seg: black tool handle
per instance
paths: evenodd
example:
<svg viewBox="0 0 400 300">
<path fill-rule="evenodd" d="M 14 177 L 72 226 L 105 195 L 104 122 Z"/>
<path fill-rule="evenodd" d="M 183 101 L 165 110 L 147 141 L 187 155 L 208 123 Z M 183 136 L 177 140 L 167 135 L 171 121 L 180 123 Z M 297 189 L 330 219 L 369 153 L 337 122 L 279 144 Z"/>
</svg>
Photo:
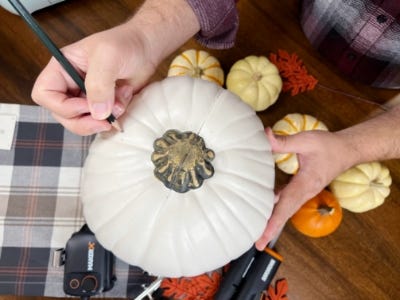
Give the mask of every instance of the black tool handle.
<svg viewBox="0 0 400 300">
<path fill-rule="evenodd" d="M 282 257 L 270 248 L 266 248 L 265 250 L 260 252 L 255 256 L 254 261 L 251 265 L 244 279 L 236 296 L 231 299 L 238 300 L 259 300 L 261 296 L 263 291 L 267 289 L 275 275 L 282 261 Z"/>
<path fill-rule="evenodd" d="M 255 256 L 259 251 L 254 247 L 251 248 L 241 256 L 235 260 L 231 262 L 228 270 L 224 276 L 222 280 L 219 288 L 215 296 L 214 295 L 214 300 L 222 300 L 233 299 L 233 297 L 237 292 L 240 285 L 247 271 L 250 267 L 253 261 Z"/>
</svg>

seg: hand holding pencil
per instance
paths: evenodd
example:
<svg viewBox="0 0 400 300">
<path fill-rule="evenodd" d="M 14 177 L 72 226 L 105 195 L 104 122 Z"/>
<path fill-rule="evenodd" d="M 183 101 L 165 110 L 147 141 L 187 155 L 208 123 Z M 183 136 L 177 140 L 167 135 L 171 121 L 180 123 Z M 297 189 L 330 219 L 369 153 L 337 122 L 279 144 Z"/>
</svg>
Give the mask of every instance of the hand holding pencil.
<svg viewBox="0 0 400 300">
<path fill-rule="evenodd" d="M 124 113 L 126 107 L 135 93 L 144 87 L 160 62 L 197 33 L 200 29 L 200 24 L 190 5 L 184 0 L 174 0 L 162 2 L 158 0 L 146 0 L 132 18 L 118 26 L 89 36 L 73 44 L 67 46 L 59 50 L 26 10 L 19 0 L 8 0 L 24 19 L 50 51 L 53 57 L 37 78 L 32 91 L 32 97 L 35 102 L 51 111 L 56 119 L 69 130 L 80 135 L 88 135 L 109 130 L 114 126 L 118 129 L 118 123 L 114 120 Z M 166 20 L 175 20 L 167 23 Z"/>
<path fill-rule="evenodd" d="M 112 125 L 120 130 L 119 124 L 114 120 L 123 114 L 134 93 L 142 87 L 153 73 L 155 68 L 144 55 L 142 41 L 138 38 L 130 42 L 123 24 L 112 29 L 92 35 L 80 41 L 62 49 L 62 54 L 65 58 L 79 74 L 74 77 L 60 61 L 59 57 L 55 54 L 36 80 L 32 93 L 33 100 L 40 105 L 45 107 L 52 111 L 55 118 L 69 130 L 80 135 L 87 135 L 110 130 Z M 82 79 L 76 77 L 85 78 L 84 83 Z"/>
<path fill-rule="evenodd" d="M 69 75 L 53 56 L 50 61 L 38 77 L 33 88 L 32 95 L 33 100 L 40 105 L 45 107 L 52 111 L 55 118 L 72 132 L 82 135 L 88 135 L 111 129 L 111 125 L 105 121 L 111 114 L 117 118 L 122 114 L 129 103 L 134 93 L 146 84 L 147 80 L 154 72 L 154 67 L 141 51 L 143 47 L 140 40 L 131 43 L 127 41 L 125 30 L 122 25 L 109 30 L 95 34 L 62 49 L 64 55 L 85 80 L 86 96 L 82 94 L 82 89 L 73 81 Z"/>
</svg>

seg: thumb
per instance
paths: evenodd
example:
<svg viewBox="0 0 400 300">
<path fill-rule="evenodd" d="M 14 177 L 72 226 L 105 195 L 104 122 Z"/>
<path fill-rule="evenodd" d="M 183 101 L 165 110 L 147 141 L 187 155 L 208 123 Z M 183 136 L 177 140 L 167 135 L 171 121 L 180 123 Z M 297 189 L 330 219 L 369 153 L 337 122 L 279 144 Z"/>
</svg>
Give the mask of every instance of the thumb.
<svg viewBox="0 0 400 300">
<path fill-rule="evenodd" d="M 273 212 L 268 221 L 265 229 L 261 237 L 256 241 L 255 245 L 258 250 L 261 251 L 265 248 L 270 241 L 276 237 L 283 228 L 285 223 L 281 224 L 283 223 L 275 215 L 276 206 L 280 199 L 280 192 L 275 195 L 275 205 L 276 205 Z"/>
<path fill-rule="evenodd" d="M 96 51 L 89 63 L 85 81 L 86 93 L 90 111 L 93 118 L 99 120 L 105 119 L 111 114 L 114 103 L 115 95 L 115 87 L 119 72 L 119 66 L 111 59 L 110 61 L 110 56 L 104 51 L 100 53 Z"/>
<path fill-rule="evenodd" d="M 292 180 L 277 195 L 278 200 L 273 210 L 273 212 L 262 235 L 256 243 L 256 249 L 262 250 L 272 239 L 276 237 L 283 228 L 285 224 L 291 217 L 306 201 L 314 196 L 318 193 L 318 186 L 314 185 L 309 186 L 309 177 L 306 172 L 304 172 L 300 169 L 299 173 L 292 177 Z"/>
<path fill-rule="evenodd" d="M 298 142 L 297 134 L 293 135 L 280 135 L 274 134 L 274 133 L 270 127 L 269 127 L 265 129 L 265 132 L 269 141 L 271 145 L 272 151 L 276 153 L 287 153 L 294 152 L 294 153 L 298 152 L 299 147 L 302 143 Z"/>
</svg>

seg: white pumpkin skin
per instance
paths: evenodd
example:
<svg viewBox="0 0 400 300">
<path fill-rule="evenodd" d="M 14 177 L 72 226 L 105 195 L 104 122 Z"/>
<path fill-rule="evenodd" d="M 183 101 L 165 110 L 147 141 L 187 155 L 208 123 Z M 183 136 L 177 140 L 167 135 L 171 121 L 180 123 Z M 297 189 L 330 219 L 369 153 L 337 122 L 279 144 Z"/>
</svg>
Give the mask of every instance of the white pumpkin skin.
<svg viewBox="0 0 400 300">
<path fill-rule="evenodd" d="M 123 128 L 123 133 L 112 132 L 98 135 L 91 146 L 83 171 L 81 191 L 85 219 L 101 244 L 127 263 L 138 266 L 155 275 L 170 277 L 193 276 L 219 268 L 247 251 L 261 235 L 272 211 L 274 195 L 274 164 L 269 143 L 264 132 L 263 124 L 252 109 L 231 93 L 215 84 L 199 79 L 177 76 L 151 84 L 135 97 L 123 117 L 119 119 Z M 195 132 L 203 138 L 207 148 L 214 150 L 215 156 L 212 162 L 215 171 L 213 177 L 206 179 L 200 188 L 184 193 L 178 193 L 168 189 L 153 174 L 154 166 L 151 160 L 154 141 L 169 129 Z"/>
<path fill-rule="evenodd" d="M 282 80 L 279 74 L 279 69 L 264 56 L 254 56 L 252 55 L 238 61 L 232 66 L 227 76 L 226 83 L 227 89 L 238 95 L 243 101 L 249 105 L 256 111 L 260 111 L 264 110 L 276 102 L 281 91 L 282 87 Z"/>
<path fill-rule="evenodd" d="M 346 209 L 353 212 L 359 213 L 368 211 L 377 207 L 384 203 L 385 198 L 390 194 L 390 187 L 392 180 L 388 168 L 379 162 L 371 162 L 358 165 L 344 172 L 332 181 L 329 187 L 338 200 L 341 206 Z"/>
<path fill-rule="evenodd" d="M 314 117 L 310 115 L 304 114 L 294 113 L 287 115 L 273 125 L 272 130 L 276 135 L 292 135 L 303 131 L 316 130 L 320 130 L 329 131 L 325 124 Z M 276 153 L 273 155 L 276 164 L 279 169 L 288 174 L 296 174 L 299 168 L 299 163 L 296 154 L 292 153 Z"/>
</svg>

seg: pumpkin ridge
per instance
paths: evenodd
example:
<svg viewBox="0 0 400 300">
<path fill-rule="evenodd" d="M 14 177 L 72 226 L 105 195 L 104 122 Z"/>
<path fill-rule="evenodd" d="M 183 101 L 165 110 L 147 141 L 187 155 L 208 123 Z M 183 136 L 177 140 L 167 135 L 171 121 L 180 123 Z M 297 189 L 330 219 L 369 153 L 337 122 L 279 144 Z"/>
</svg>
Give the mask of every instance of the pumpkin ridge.
<svg viewBox="0 0 400 300">
<path fill-rule="evenodd" d="M 146 109 L 148 114 L 150 114 L 151 115 L 153 120 L 157 121 L 160 128 L 163 128 L 164 126 L 161 122 L 157 115 L 155 114 L 146 101 L 141 101 L 141 102 Z M 152 126 L 150 126 L 146 123 L 142 119 L 135 116 L 135 114 L 129 113 L 129 117 L 130 116 L 136 121 L 141 124 L 142 124 L 153 132 L 155 136 L 158 136 L 159 133 L 154 129 L 154 125 Z"/>
<path fill-rule="evenodd" d="M 257 132 L 248 132 L 248 135 L 247 135 L 242 138 L 238 138 L 234 140 L 232 139 L 231 143 L 229 145 L 229 149 L 236 150 L 245 149 L 249 149 L 249 146 L 245 144 L 247 140 L 251 138 L 256 137 L 259 132 L 255 131 Z M 224 151 L 227 149 L 225 148 L 218 148 L 218 152 Z M 263 131 L 262 131 L 263 133 L 265 132 Z M 259 151 L 258 149 L 257 151 Z M 226 148 L 226 145 L 225 146 Z"/>
<path fill-rule="evenodd" d="M 268 98 L 271 99 L 272 104 L 271 102 L 270 106 L 275 103 L 275 102 L 279 95 L 279 93 L 274 93 L 276 92 L 271 91 L 271 89 L 276 88 L 271 84 L 265 84 L 261 82 L 260 81 L 260 85 L 259 92 L 264 91 L 265 94 L 268 95 Z M 260 96 L 259 101 L 259 103 L 260 101 L 262 106 L 262 100 Z M 273 95 L 276 94 L 276 96 Z"/>
<path fill-rule="evenodd" d="M 148 185 L 147 183 L 147 188 L 144 188 L 142 192 L 134 194 L 135 198 L 139 197 L 141 195 L 149 188 L 153 186 L 154 182 L 151 182 L 151 180 L 147 180 L 151 177 L 149 176 L 147 176 L 141 180 L 135 182 L 135 184 L 139 183 L 140 182 L 145 182 L 149 181 Z M 126 201 L 121 207 L 118 211 L 116 211 L 115 215 L 117 215 L 121 213 L 121 211 L 124 211 L 129 204 L 130 206 L 130 201 Z M 121 185 L 120 183 L 118 186 L 119 187 L 114 190 L 110 190 L 109 194 L 112 195 L 117 189 L 121 190 Z M 127 186 L 123 187 L 122 185 L 122 188 L 127 188 Z M 114 216 L 113 216 L 109 218 L 114 218 Z M 100 226 L 99 228 L 101 228 Z"/>
<path fill-rule="evenodd" d="M 212 62 L 212 64 L 208 66 L 202 67 L 206 70 L 209 70 L 214 68 L 219 69 L 221 68 L 220 64 L 216 62 Z"/>
<path fill-rule="evenodd" d="M 173 192 L 170 190 L 166 197 L 162 203 L 158 208 L 157 212 L 155 212 L 153 207 L 153 211 L 154 213 L 152 215 L 153 219 L 153 223 L 149 223 L 148 228 L 152 228 L 151 229 L 150 233 L 146 234 L 147 240 L 145 245 L 142 240 L 140 241 L 141 245 L 139 246 L 144 249 L 141 256 L 137 256 L 138 260 L 138 261 L 142 261 L 146 263 L 147 265 L 147 260 L 143 259 L 143 255 L 149 254 L 148 253 L 149 249 L 158 249 L 157 245 L 158 241 L 152 237 L 156 236 L 158 235 L 154 233 L 158 227 L 157 224 L 158 224 L 162 221 L 164 221 L 164 218 L 158 216 L 162 216 L 161 212 L 164 210 L 167 205 L 170 200 L 171 202 L 171 196 Z M 151 260 L 152 257 L 148 255 L 147 258 Z M 125 240 L 126 239 L 120 239 L 121 242 Z M 129 235 L 128 239 L 132 238 Z M 151 244 L 156 243 L 156 246 Z M 174 260 L 179 262 L 179 259 Z M 180 256 L 176 256 L 177 258 Z M 180 268 L 182 268 L 181 265 Z"/>
<path fill-rule="evenodd" d="M 247 233 L 247 237 L 249 237 L 253 238 L 253 236 L 247 227 L 244 222 L 244 220 L 242 220 L 236 215 L 231 207 L 227 204 L 228 199 L 224 199 L 226 200 L 221 201 L 222 204 L 231 214 L 244 231 Z M 221 194 L 214 190 L 214 187 L 211 186 L 210 189 L 213 190 L 216 195 L 222 199 Z M 252 205 L 251 206 L 255 211 L 263 216 L 264 214 L 258 209 Z M 221 188 L 221 190 L 225 190 L 230 194 L 231 192 L 232 191 L 224 186 L 220 186 Z M 248 203 L 243 197 L 239 197 L 247 203 Z"/>
<path fill-rule="evenodd" d="M 204 217 L 208 222 L 207 221 L 208 226 L 214 233 L 218 238 L 219 239 L 217 239 L 223 250 L 227 256 L 231 257 L 229 249 L 229 248 L 226 247 L 230 245 L 226 245 L 223 241 L 224 240 L 222 237 L 222 232 L 221 232 L 215 228 L 215 222 L 211 222 L 211 220 L 205 210 L 202 204 L 205 201 L 201 201 L 198 196 L 197 198 L 196 196 L 196 203 L 200 209 Z M 223 231 L 227 232 L 226 228 L 227 228 L 226 224 L 220 214 L 218 210 L 213 211 L 218 215 L 219 223 L 224 225 L 225 230 Z M 209 185 L 209 190 L 213 192 L 220 199 L 222 199 L 219 193 L 214 189 L 212 185 Z M 226 207 L 224 201 L 220 201 L 220 204 L 221 203 Z M 228 210 L 232 213 L 231 209 Z"/>
<path fill-rule="evenodd" d="M 318 128 L 319 124 L 320 124 L 319 120 L 316 120 L 312 127 L 312 130 L 316 130 L 314 129 Z"/>
<path fill-rule="evenodd" d="M 108 193 L 111 195 L 120 190 L 122 190 L 128 188 L 128 184 L 130 185 L 130 183 L 127 183 L 126 185 L 122 185 L 122 183 L 117 184 L 119 185 L 112 185 L 112 189 L 111 187 L 108 191 Z M 152 177 L 153 179 L 153 174 L 149 174 L 145 176 L 144 176 L 139 180 L 135 181 L 135 184 L 142 183 L 147 181 L 151 181 Z M 92 203 L 92 201 L 96 201 L 96 196 L 98 196 L 98 193 L 92 191 L 92 197 L 88 198 L 90 199 L 94 199 L 92 200 L 87 201 L 88 204 Z M 154 183 L 149 183 L 149 186 L 155 183 L 153 182 Z M 102 174 L 106 174 L 108 173 L 104 173 Z"/>
<path fill-rule="evenodd" d="M 218 62 L 217 58 L 213 56 L 209 53 L 205 51 L 201 50 L 200 49 L 199 53 L 202 54 L 203 58 L 201 61 L 199 57 L 199 62 L 202 66 L 206 65 L 207 60 L 215 60 L 214 64 L 218 64 Z"/>
<path fill-rule="evenodd" d="M 276 157 L 281 157 L 276 159 L 276 163 L 280 163 L 288 161 L 292 156 L 294 154 L 290 153 L 280 153 L 279 156 Z"/>
<path fill-rule="evenodd" d="M 300 131 L 299 127 L 298 129 L 297 127 L 290 117 L 286 116 L 285 116 L 283 120 L 285 120 L 290 126 L 291 127 L 296 131 Z"/>
<path fill-rule="evenodd" d="M 250 180 L 248 178 L 244 177 L 238 173 L 233 172 L 233 170 L 226 171 L 222 170 L 218 170 L 218 172 L 220 175 L 224 174 L 226 175 L 235 177 L 240 178 L 242 182 L 246 182 L 246 184 L 251 185 L 256 185 L 262 188 L 263 188 L 267 187 L 261 179 L 262 178 L 257 178 L 257 180 L 260 179 L 260 181 L 256 181 L 253 177 L 251 183 Z M 240 190 L 240 187 L 237 187 L 238 190 Z"/>
<path fill-rule="evenodd" d="M 166 101 L 165 105 L 166 105 L 168 109 L 166 109 L 166 113 L 168 117 L 168 124 L 174 124 L 174 122 L 172 122 L 171 113 L 170 115 L 171 110 L 170 106 L 173 105 L 169 100 L 168 102 L 168 97 L 164 96 L 167 95 L 165 85 L 166 84 L 165 81 L 162 81 L 161 84 L 162 95 L 163 97 Z M 193 96 L 193 92 L 194 88 L 193 89 L 194 83 L 192 83 L 191 85 L 192 93 Z M 163 128 L 168 129 L 164 126 L 160 127 Z M 161 122 L 160 123 L 161 125 Z"/>
<path fill-rule="evenodd" d="M 181 56 L 185 61 L 186 59 L 186 61 L 189 65 L 194 67 L 195 66 L 192 61 L 186 53 L 182 53 Z M 197 64 L 197 60 L 196 58 L 196 62 Z"/>
<path fill-rule="evenodd" d="M 256 212 L 261 216 L 264 216 L 264 211 L 263 209 L 258 207 L 254 204 L 252 204 L 257 202 L 253 201 L 252 202 L 254 203 L 250 203 L 250 198 L 258 201 L 258 203 L 263 202 L 263 199 L 258 199 L 257 196 L 254 195 L 249 192 L 249 190 L 245 189 L 238 188 L 238 191 L 240 191 L 240 193 L 238 193 L 241 197 L 241 199 L 245 202 Z M 271 188 L 273 188 L 272 186 Z"/>
<path fill-rule="evenodd" d="M 273 103 L 271 105 L 275 103 L 275 102 L 279 96 L 279 94 L 280 88 L 277 86 L 272 82 L 267 81 L 264 83 L 265 82 L 261 82 L 261 85 L 263 89 L 267 92 L 269 97 Z"/>
<path fill-rule="evenodd" d="M 303 123 L 301 127 L 301 131 L 303 131 L 307 130 L 307 118 L 305 114 L 303 114 L 302 117 L 302 123 Z"/>
<path fill-rule="evenodd" d="M 206 77 L 212 80 L 213 81 L 217 82 L 217 83 L 222 85 L 222 82 L 215 76 L 204 73 L 202 76 L 202 77 Z"/>
<path fill-rule="evenodd" d="M 102 232 L 104 228 L 105 228 L 109 227 L 111 222 L 116 219 L 117 219 L 116 216 L 120 215 L 122 211 L 127 211 L 127 207 L 128 207 L 135 204 L 130 201 L 126 201 L 126 202 L 120 209 L 116 210 L 115 210 L 113 214 L 110 212 L 107 220 L 103 219 L 103 223 L 96 227 L 96 232 Z M 107 249 L 108 247 L 112 252 L 116 248 L 119 242 L 124 241 L 125 241 L 125 236 L 129 234 L 129 228 L 127 227 L 123 229 L 125 229 L 125 233 L 121 234 L 120 233 L 120 238 L 116 242 L 111 245 L 107 245 Z M 148 189 L 144 189 L 139 193 L 134 195 L 136 200 L 137 198 L 138 200 L 139 195 L 143 195 Z M 148 188 L 150 188 L 154 185 L 151 183 L 149 183 Z M 119 233 L 124 230 L 121 228 L 119 228 Z M 145 247 L 142 248 L 145 249 Z"/>
<path fill-rule="evenodd" d="M 176 73 L 175 76 L 182 76 L 187 75 L 187 71 L 183 71 L 183 72 Z"/>
<path fill-rule="evenodd" d="M 230 149 L 241 149 L 238 144 L 242 143 L 244 141 L 245 143 L 248 139 L 253 137 L 256 136 L 257 132 L 248 132 L 248 135 L 242 137 L 238 137 L 234 140 L 233 141 L 233 137 L 231 142 L 229 145 Z M 244 145 L 242 146 L 246 149 L 248 149 L 248 145 Z M 220 132 L 218 132 L 214 135 L 216 136 L 219 134 L 220 136 Z M 217 150 L 222 151 L 223 151 L 223 148 L 220 148 Z"/>
<path fill-rule="evenodd" d="M 196 59 L 195 57 L 196 66 L 199 66 L 200 58 L 201 54 L 200 51 L 195 51 L 195 55 Z"/>
<path fill-rule="evenodd" d="M 171 65 L 170 68 L 173 69 L 181 69 L 190 70 L 190 67 L 182 65 Z"/>
<path fill-rule="evenodd" d="M 138 143 L 133 140 L 135 139 L 130 139 L 132 138 L 128 136 L 124 136 L 122 137 L 116 141 L 114 141 L 118 144 L 120 144 L 123 146 L 129 145 L 131 148 L 131 146 L 135 146 L 135 152 L 139 152 L 147 154 L 148 153 L 152 151 L 153 150 L 142 143 Z M 120 158 L 124 158 L 129 156 L 133 154 L 127 151 L 126 150 L 126 155 L 123 157 Z M 142 124 L 145 126 L 146 126 L 146 124 Z M 154 134 L 156 134 L 155 131 Z M 105 169 L 104 172 L 106 171 Z"/>
<path fill-rule="evenodd" d="M 290 135 L 290 132 L 289 132 L 282 130 L 274 130 L 274 133 L 278 135 L 282 135 L 285 136 Z"/>
<path fill-rule="evenodd" d="M 249 145 L 236 144 L 234 145 L 229 145 L 229 149 L 234 150 L 240 150 L 249 149 L 248 146 Z M 255 148 L 251 148 L 252 151 L 256 151 L 260 153 L 261 154 L 265 154 L 265 152 L 259 148 L 253 147 Z M 221 153 L 228 150 L 225 148 L 220 148 L 219 150 L 218 148 L 218 153 Z"/>
<path fill-rule="evenodd" d="M 246 160 L 251 161 L 258 163 L 265 164 L 265 160 L 261 158 L 263 156 L 261 155 L 252 155 L 245 153 L 244 154 L 240 154 L 242 158 L 243 156 Z M 230 147 L 229 150 L 222 150 L 218 151 L 218 154 L 219 156 L 225 153 L 233 152 L 236 151 L 240 151 L 243 149 L 241 148 Z M 254 148 L 250 149 L 254 151 L 254 152 L 258 152 L 261 154 L 265 154 L 265 151 L 263 150 L 258 150 Z M 273 166 L 272 161 L 271 162 L 270 166 Z"/>
<path fill-rule="evenodd" d="M 207 123 L 213 114 L 213 113 L 216 109 L 217 105 L 221 100 L 222 102 L 221 98 L 224 94 L 225 90 L 221 89 L 223 90 L 219 90 L 215 96 L 213 103 L 212 102 L 212 107 L 208 109 L 208 112 L 206 117 L 204 118 L 202 123 L 196 133 L 201 136 L 204 136 L 201 132 L 206 123 Z M 193 94 L 195 92 L 193 88 L 192 91 Z M 194 99 L 194 97 L 191 98 Z"/>
<path fill-rule="evenodd" d="M 257 94 L 255 104 L 255 109 L 256 111 L 260 110 L 260 106 L 259 108 L 261 97 L 261 90 L 263 86 L 261 82 L 261 80 L 263 77 L 261 74 L 261 78 L 256 82 L 257 86 Z M 250 106 L 250 103 L 249 104 Z"/>
<path fill-rule="evenodd" d="M 180 239 L 183 239 L 188 242 L 185 244 L 191 253 L 196 253 L 197 251 L 197 246 L 193 239 L 192 235 L 189 233 L 187 223 L 186 225 L 184 214 L 180 214 L 180 218 L 176 220 L 175 225 L 178 228 L 183 229 L 181 232 Z M 204 259 L 201 255 L 198 259 L 202 260 L 202 264 L 204 265 L 205 264 Z M 193 193 L 194 200 L 198 199 L 197 198 L 197 193 Z M 183 205 L 186 205 L 189 201 L 188 202 L 186 198 Z M 180 269 L 183 270 L 184 266 L 180 265 Z M 173 249 L 177 255 L 179 255 L 176 250 L 177 249 Z M 173 193 L 171 190 L 171 197 L 173 197 Z M 182 210 L 184 211 L 185 210 L 182 206 Z"/>
</svg>

